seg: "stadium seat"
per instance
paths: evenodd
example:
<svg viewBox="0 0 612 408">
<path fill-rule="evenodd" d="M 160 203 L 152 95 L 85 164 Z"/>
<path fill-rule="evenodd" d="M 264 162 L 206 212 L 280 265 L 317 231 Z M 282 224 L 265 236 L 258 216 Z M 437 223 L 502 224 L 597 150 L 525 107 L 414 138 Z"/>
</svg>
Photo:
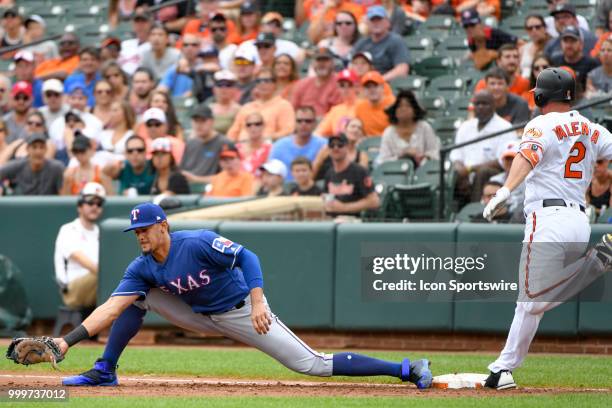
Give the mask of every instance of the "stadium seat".
<svg viewBox="0 0 612 408">
<path fill-rule="evenodd" d="M 384 162 L 376 166 L 372 172 L 372 178 L 375 184 L 384 184 L 388 186 L 399 184 L 411 184 L 414 176 L 414 165 L 412 160 L 406 159 L 397 160 Z"/>
<path fill-rule="evenodd" d="M 470 203 L 464 206 L 455 217 L 454 221 L 461 222 L 472 222 L 473 219 L 481 216 L 485 206 L 479 202 L 473 202 L 475 203 Z"/>
<path fill-rule="evenodd" d="M 419 34 L 420 35 L 413 35 L 405 37 L 404 41 L 410 51 L 410 55 L 412 63 L 418 62 L 428 57 L 433 56 L 434 52 L 435 42 L 435 38 L 429 37 Z"/>
<path fill-rule="evenodd" d="M 461 67 L 461 63 L 465 61 L 470 51 L 468 46 L 467 37 L 464 35 L 455 35 L 457 36 L 452 36 L 445 40 L 439 43 L 435 50 L 435 54 L 441 56 L 452 58 L 454 62 L 457 66 Z"/>
<path fill-rule="evenodd" d="M 435 31 L 440 35 L 447 36 L 457 25 L 455 20 L 452 16 L 446 15 L 441 15 L 433 14 L 428 17 L 426 21 L 418 27 L 417 32 L 422 33 L 426 31 Z"/>
<path fill-rule="evenodd" d="M 442 144 L 446 145 L 454 143 L 455 137 L 457 130 L 463 121 L 463 118 L 449 116 L 439 118 L 434 121 L 432 126 L 437 135 L 440 139 Z"/>
<path fill-rule="evenodd" d="M 428 118 L 434 119 L 445 115 L 447 104 L 446 100 L 443 96 L 437 95 L 430 95 L 419 98 L 421 105 L 426 109 Z"/>
<path fill-rule="evenodd" d="M 431 79 L 444 75 L 450 74 L 454 72 L 455 65 L 452 58 L 444 56 L 432 56 L 412 65 L 414 75 L 415 74 L 427 77 Z"/>
<path fill-rule="evenodd" d="M 377 158 L 380 150 L 381 137 L 370 137 L 365 139 L 364 139 L 358 144 L 357 149 L 364 152 L 368 155 L 369 164 L 370 170 L 372 167 L 373 161 Z"/>
<path fill-rule="evenodd" d="M 426 183 L 411 185 L 400 185 L 390 186 L 388 192 L 385 196 L 381 205 L 381 215 L 384 220 L 432 220 L 435 216 L 435 193 L 430 184 Z"/>
<path fill-rule="evenodd" d="M 446 112 L 446 116 L 449 116 L 464 120 L 468 119 L 469 109 L 471 102 L 471 98 L 467 96 L 454 100 L 452 105 L 448 108 Z"/>
<path fill-rule="evenodd" d="M 467 81 L 455 74 L 450 74 L 437 77 L 432 79 L 426 90 L 426 95 L 441 96 L 448 100 L 456 99 L 466 94 L 467 86 Z"/>
<path fill-rule="evenodd" d="M 392 79 L 389 83 L 392 89 L 394 94 L 397 94 L 400 89 L 409 89 L 418 95 L 422 95 L 426 87 L 428 79 L 427 77 L 416 75 L 409 75 L 409 76 Z"/>
</svg>

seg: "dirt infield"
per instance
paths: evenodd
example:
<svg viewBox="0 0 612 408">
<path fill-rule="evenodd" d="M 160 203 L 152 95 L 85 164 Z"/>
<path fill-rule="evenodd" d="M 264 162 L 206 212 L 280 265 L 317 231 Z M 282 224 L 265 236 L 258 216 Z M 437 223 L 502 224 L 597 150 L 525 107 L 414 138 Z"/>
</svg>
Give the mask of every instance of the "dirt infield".
<svg viewBox="0 0 612 408">
<path fill-rule="evenodd" d="M 421 391 L 411 385 L 395 384 L 334 383 L 326 382 L 246 380 L 147 376 L 120 376 L 121 385 L 117 387 L 73 387 L 69 389 L 70 397 L 111 396 L 144 396 L 148 397 L 209 396 L 323 396 L 377 397 L 381 396 L 390 397 L 408 396 L 415 397 L 499 396 L 503 394 L 490 390 L 441 390 L 433 389 Z M 67 375 L 60 373 L 39 373 L 26 374 L 0 370 L 0 384 L 10 387 L 27 388 L 58 387 L 61 383 L 61 377 Z M 612 389 L 534 388 L 521 388 L 502 392 L 505 396 L 531 395 L 545 395 L 571 393 L 592 393 L 612 395 Z"/>
</svg>

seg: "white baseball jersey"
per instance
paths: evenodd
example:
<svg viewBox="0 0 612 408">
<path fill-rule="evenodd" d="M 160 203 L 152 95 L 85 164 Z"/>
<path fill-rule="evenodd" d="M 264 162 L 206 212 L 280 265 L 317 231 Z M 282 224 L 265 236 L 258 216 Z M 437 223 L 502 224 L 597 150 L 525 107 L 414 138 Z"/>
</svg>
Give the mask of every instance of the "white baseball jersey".
<svg viewBox="0 0 612 408">
<path fill-rule="evenodd" d="M 562 199 L 572 201 L 584 206 L 586 190 L 590 184 L 595 163 L 597 159 L 612 159 L 612 137 L 607 129 L 597 124 L 593 123 L 576 111 L 560 113 L 554 112 L 536 117 L 526 125 L 520 146 L 520 154 L 530 162 L 533 168 L 526 180 L 525 209 L 529 204 L 546 199 Z"/>
</svg>

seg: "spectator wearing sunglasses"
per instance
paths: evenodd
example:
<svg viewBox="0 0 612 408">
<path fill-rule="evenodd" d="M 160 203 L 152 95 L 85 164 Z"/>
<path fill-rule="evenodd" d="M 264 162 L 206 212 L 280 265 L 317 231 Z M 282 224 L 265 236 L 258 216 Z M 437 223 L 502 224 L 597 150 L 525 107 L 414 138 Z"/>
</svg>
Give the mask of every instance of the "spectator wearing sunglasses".
<svg viewBox="0 0 612 408">
<path fill-rule="evenodd" d="M 248 136 L 248 140 L 242 143 L 238 143 L 236 146 L 242 158 L 242 166 L 244 170 L 252 174 L 258 179 L 261 175 L 261 171 L 260 167 L 266 162 L 271 151 L 272 145 L 265 137 L 263 132 L 264 126 L 264 120 L 261 114 L 254 112 L 247 116 L 246 121 L 246 125 Z"/>
<path fill-rule="evenodd" d="M 228 25 L 228 21 L 224 14 L 218 12 L 211 20 L 209 27 L 211 32 L 212 45 L 218 50 L 219 56 L 219 62 L 222 69 L 230 69 L 232 60 L 238 47 L 235 43 L 233 43 L 229 36 Z"/>
<path fill-rule="evenodd" d="M 142 118 L 146 128 L 147 154 L 148 159 L 152 157 L 151 145 L 154 140 L 163 137 L 168 137 L 172 146 L 172 153 L 176 163 L 180 163 L 183 156 L 185 145 L 183 141 L 168 134 L 168 123 L 166 114 L 162 109 L 154 107 L 146 110 Z"/>
<path fill-rule="evenodd" d="M 144 139 L 137 135 L 131 135 L 125 143 L 125 160 L 113 162 L 106 165 L 103 170 L 105 174 L 114 180 L 118 180 L 119 184 L 118 194 L 126 196 L 149 195 L 155 178 L 155 171 L 150 160 L 146 159 L 146 144 Z"/>
<path fill-rule="evenodd" d="M 80 59 L 78 54 L 80 47 L 79 39 L 75 33 L 66 33 L 60 38 L 59 45 L 59 58 L 50 59 L 43 62 L 36 67 L 35 74 L 36 77 L 43 80 L 51 78 L 55 78 L 63 80 L 66 78 L 76 70 L 79 64 Z"/>
<path fill-rule="evenodd" d="M 25 139 L 27 134 L 25 128 L 27 115 L 32 107 L 33 97 L 32 85 L 30 83 L 23 81 L 19 81 L 12 86 L 10 103 L 12 110 L 3 117 L 3 118 L 8 130 L 7 142 L 10 143 L 18 139 Z"/>
<path fill-rule="evenodd" d="M 237 82 L 237 78 L 230 70 L 224 70 L 214 73 L 214 88 L 213 86 L 214 101 L 209 105 L 214 115 L 214 131 L 225 135 L 233 123 L 237 114 L 241 107 L 236 100 L 240 93 Z"/>
<path fill-rule="evenodd" d="M 280 96 L 275 95 L 276 88 L 274 75 L 272 71 L 264 69 L 256 76 L 256 85 L 253 93 L 257 98 L 243 106 L 239 111 L 232 126 L 229 130 L 227 135 L 230 140 L 237 141 L 247 140 L 248 136 L 245 124 L 247 116 L 253 112 L 258 112 L 264 117 L 264 134 L 273 140 L 276 140 L 292 133 L 294 129 L 295 112 L 293 106 L 287 101 Z"/>
<path fill-rule="evenodd" d="M 97 183 L 90 182 L 86 184 L 80 192 L 77 204 L 77 211 L 78 217 L 74 220 L 61 226 L 55 242 L 54 260 L 56 280 L 60 288 L 63 301 L 65 305 L 72 308 L 91 307 L 95 306 L 97 290 L 99 257 L 99 228 L 96 223 L 102 215 L 106 194 L 104 187 Z"/>
<path fill-rule="evenodd" d="M 277 159 L 283 162 L 287 168 L 290 168 L 291 162 L 296 158 L 300 156 L 305 157 L 312 162 L 326 143 L 325 139 L 312 133 L 316 127 L 316 115 L 313 106 L 302 106 L 297 108 L 295 118 L 295 132 L 293 135 L 279 139 L 273 145 L 268 160 Z M 292 174 L 287 174 L 287 181 L 293 181 Z"/>
<path fill-rule="evenodd" d="M 71 153 L 75 160 L 75 165 L 68 167 L 64 173 L 64 178 L 62 190 L 62 195 L 78 195 L 88 182 L 95 182 L 104 185 L 106 190 L 110 194 L 112 190 L 110 179 L 102 172 L 102 166 L 93 163 L 92 159 L 95 153 L 95 142 L 80 132 L 76 132 L 71 146 Z"/>
<path fill-rule="evenodd" d="M 525 43 L 521 50 L 520 60 L 521 70 L 521 76 L 525 78 L 529 78 L 531 74 L 532 63 L 533 63 L 535 57 L 543 52 L 546 45 L 553 37 L 546 31 L 546 24 L 543 16 L 538 14 L 530 14 L 525 19 L 524 28 L 529 38 L 529 42 Z"/>
<path fill-rule="evenodd" d="M 69 104 L 64 103 L 64 87 L 61 81 L 54 79 L 49 79 L 44 82 L 42 87 L 44 106 L 38 109 L 44 116 L 47 128 L 50 128 L 54 121 L 63 116 L 70 110 Z"/>
<path fill-rule="evenodd" d="M 275 39 L 274 34 L 270 33 L 263 32 L 259 33 L 255 41 L 255 47 L 256 47 L 261 67 L 263 68 L 272 69 L 274 62 L 276 50 Z"/>
<path fill-rule="evenodd" d="M 327 214 L 333 217 L 341 215 L 357 215 L 364 210 L 378 208 L 380 204 L 379 195 L 375 192 L 373 182 L 366 169 L 354 162 L 348 153 L 348 138 L 343 133 L 330 137 L 327 144 L 330 151 L 332 166 L 324 177 L 325 209 Z"/>
</svg>

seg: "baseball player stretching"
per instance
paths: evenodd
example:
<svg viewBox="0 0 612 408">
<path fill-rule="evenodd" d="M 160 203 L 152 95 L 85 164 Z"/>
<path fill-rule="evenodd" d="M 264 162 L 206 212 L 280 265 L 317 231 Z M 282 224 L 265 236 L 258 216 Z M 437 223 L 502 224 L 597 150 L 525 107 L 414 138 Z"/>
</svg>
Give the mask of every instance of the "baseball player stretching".
<svg viewBox="0 0 612 408">
<path fill-rule="evenodd" d="M 505 346 L 497 360 L 488 366 L 491 372 L 484 386 L 500 390 L 516 387 L 511 372 L 522 364 L 543 314 L 576 294 L 612 267 L 612 234 L 606 234 L 593 250 L 584 255 L 590 236 L 590 226 L 585 212 L 585 193 L 590 183 L 595 162 L 598 158 L 612 159 L 612 137 L 607 129 L 591 122 L 569 106 L 575 95 L 575 80 L 572 74 L 561 68 L 548 68 L 538 75 L 534 92 L 535 101 L 543 114 L 527 123 L 520 146 L 520 153 L 514 160 L 506 183 L 484 209 L 483 216 L 490 220 L 510 196 L 510 192 L 525 180 L 526 188 L 524 208 L 526 221 L 519 275 L 520 292 L 512 323 Z"/>
<path fill-rule="evenodd" d="M 143 253 L 128 266 L 123 278 L 109 299 L 95 310 L 81 325 L 63 338 L 54 339 L 64 355 L 71 345 L 96 334 L 113 323 L 103 357 L 97 360 L 92 370 L 63 380 L 63 385 L 86 386 L 117 386 L 116 366 L 122 352 L 130 340 L 140 329 L 146 310 L 153 310 L 177 326 L 197 332 L 217 332 L 263 351 L 290 369 L 300 373 L 316 376 L 346 375 L 351 376 L 389 375 L 415 383 L 419 389 L 431 387 L 432 378 L 428 360 L 424 359 L 411 362 L 406 358 L 400 363 L 389 362 L 353 353 L 324 354 L 313 350 L 301 340 L 272 313 L 264 297 L 262 273 L 257 255 L 243 247 L 210 231 L 202 230 L 170 232 L 164 211 L 155 204 L 145 203 L 135 207 L 131 213 L 131 227 L 125 231 L 134 230 Z"/>
</svg>

